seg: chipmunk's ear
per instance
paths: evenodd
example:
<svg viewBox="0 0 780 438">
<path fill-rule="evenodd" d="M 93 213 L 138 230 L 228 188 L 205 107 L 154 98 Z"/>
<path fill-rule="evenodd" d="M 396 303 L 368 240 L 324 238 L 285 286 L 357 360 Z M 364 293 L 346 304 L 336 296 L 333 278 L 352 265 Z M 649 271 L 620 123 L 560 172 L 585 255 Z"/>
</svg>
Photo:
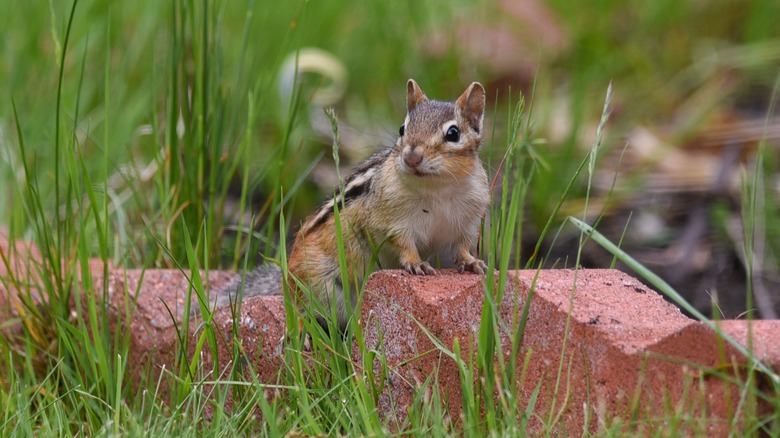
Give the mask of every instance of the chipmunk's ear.
<svg viewBox="0 0 780 438">
<path fill-rule="evenodd" d="M 481 84 L 477 82 L 473 82 L 456 101 L 456 105 L 462 115 L 473 129 L 479 133 L 482 129 L 485 105 L 486 103 L 485 91 Z"/>
<path fill-rule="evenodd" d="M 428 99 L 414 79 L 409 79 L 407 83 L 407 113 L 411 113 L 412 110 L 421 103 Z"/>
</svg>

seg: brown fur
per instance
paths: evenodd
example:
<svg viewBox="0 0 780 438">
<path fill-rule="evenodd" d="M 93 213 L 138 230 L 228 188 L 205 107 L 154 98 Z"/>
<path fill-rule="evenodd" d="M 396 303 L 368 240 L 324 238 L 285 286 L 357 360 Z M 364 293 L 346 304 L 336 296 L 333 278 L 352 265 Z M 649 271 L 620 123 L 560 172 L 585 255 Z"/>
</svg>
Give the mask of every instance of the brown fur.
<svg viewBox="0 0 780 438">
<path fill-rule="evenodd" d="M 486 94 L 480 84 L 473 82 L 455 102 L 442 102 L 428 99 L 413 79 L 407 85 L 407 114 L 403 133 L 392 148 L 376 154 L 355 170 L 345 183 L 345 191 L 327 202 L 307 219 L 296 237 L 289 259 L 289 272 L 307 286 L 325 309 L 329 309 L 334 299 L 338 310 L 339 326 L 345 328 L 348 310 L 342 287 L 347 284 L 352 292 L 356 291 L 370 267 L 373 259 L 378 259 L 382 268 L 400 267 L 413 274 L 433 275 L 436 271 L 424 260 L 434 253 L 449 252 L 461 272 L 467 270 L 480 274 L 484 273 L 485 264 L 470 253 L 476 242 L 480 220 L 487 209 L 489 196 L 487 176 L 478 156 L 482 140 L 482 124 Z M 337 236 L 333 207 L 334 202 L 339 207 L 349 279 L 340 278 Z M 291 292 L 303 304 L 305 297 L 294 281 L 290 281 Z M 453 125 L 459 130 L 458 142 L 447 141 L 445 137 Z M 348 308 L 355 307 L 352 299 Z"/>
</svg>

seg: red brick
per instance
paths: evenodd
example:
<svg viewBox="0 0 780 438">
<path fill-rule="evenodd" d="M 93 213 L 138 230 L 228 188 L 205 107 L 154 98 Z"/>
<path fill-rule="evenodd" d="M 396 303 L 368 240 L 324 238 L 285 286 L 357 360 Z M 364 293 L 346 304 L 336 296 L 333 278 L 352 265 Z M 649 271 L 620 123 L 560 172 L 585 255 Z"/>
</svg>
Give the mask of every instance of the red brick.
<svg viewBox="0 0 780 438">
<path fill-rule="evenodd" d="M 145 271 L 140 285 L 142 271 L 132 270 L 124 272 L 116 270 L 111 273 L 109 282 L 111 294 L 109 310 L 116 327 L 129 331 L 130 339 L 128 366 L 134 381 L 143 381 L 144 375 L 156 377 L 164 370 L 172 370 L 175 375 L 176 354 L 179 350 L 177 328 L 181 331 L 186 294 L 190 291 L 188 279 L 182 272 L 174 270 Z M 284 305 L 280 296 L 248 298 L 241 306 L 240 316 L 234 319 L 231 308 L 225 307 L 214 312 L 212 324 L 216 334 L 219 361 L 217 375 L 232 366 L 233 351 L 232 334 L 234 320 L 239 321 L 238 334 L 243 350 L 243 360 L 251 361 L 261 382 L 275 382 L 281 366 L 281 356 L 278 348 L 285 329 Z M 202 321 L 197 317 L 191 317 L 188 333 L 188 362 L 192 357 L 199 337 L 202 333 Z M 215 271 L 208 275 L 212 290 L 220 289 L 234 277 L 233 273 Z M 214 362 L 207 344 L 202 351 L 201 364 L 205 370 L 211 370 Z M 162 385 L 163 392 L 167 391 L 167 385 Z M 171 318 L 172 313 L 176 319 L 176 325 Z M 209 376 L 207 380 L 214 380 L 215 376 Z M 198 306 L 193 300 L 191 306 Z"/>
<path fill-rule="evenodd" d="M 579 435 L 587 412 L 591 431 L 616 416 L 627 419 L 637 403 L 641 419 L 667 416 L 672 406 L 710 419 L 700 432 L 717 435 L 725 432 L 738 400 L 737 387 L 712 376 L 712 372 L 736 372 L 744 375 L 748 361 L 703 324 L 688 318 L 639 281 L 615 270 L 551 270 L 539 272 L 518 363 L 530 352 L 530 358 L 520 390 L 522 408 L 538 383 L 542 386 L 534 412 L 545 415 L 553 410 L 562 414 L 557 430 Z M 370 278 L 361 314 L 368 349 L 376 347 L 381 337 L 391 374 L 379 402 L 384 415 L 401 421 L 418 388 L 434 374 L 454 413 L 460 408 L 460 381 L 455 363 L 433 345 L 418 323 L 450 349 L 457 337 L 464 351 L 473 350 L 483 304 L 482 277 L 445 271 L 434 277 L 411 276 L 399 271 L 380 271 Z M 180 271 L 141 271 L 112 269 L 109 274 L 109 312 L 113 327 L 130 334 L 129 369 L 136 383 L 144 373 L 156 376 L 165 368 L 171 371 L 176 362 L 177 342 L 176 325 L 180 325 L 189 282 Z M 252 363 L 260 381 L 274 384 L 283 365 L 278 343 L 284 332 L 284 309 L 281 297 L 252 297 L 243 302 L 237 330 L 244 358 Z M 750 345 L 757 357 L 776 370 L 780 367 L 780 321 L 720 321 L 722 330 L 744 345 Z M 13 251 L 0 232 L 0 251 L 10 263 L 0 263 L 0 277 L 9 278 L 7 267 L 21 281 L 40 282 L 29 262 L 41 259 L 35 245 L 16 243 Z M 523 309 L 536 271 L 511 272 L 512 280 L 498 311 L 505 327 L 509 327 L 517 309 Z M 231 338 L 234 319 L 230 309 L 219 309 L 214 316 L 220 371 L 230 365 L 234 350 Z M 0 283 L 0 315 L 4 320 L 16 315 L 10 303 L 16 299 L 16 285 L 7 291 Z M 213 271 L 208 277 L 213 289 L 219 289 L 236 274 Z M 193 352 L 202 326 L 196 318 L 189 326 L 188 351 Z M 102 261 L 90 263 L 96 285 L 101 285 Z M 558 393 L 553 394 L 561 356 L 564 366 Z M 207 347 L 200 360 L 210 370 L 213 360 Z M 505 352 L 510 333 L 501 332 Z M 539 431 L 540 422 L 530 425 Z"/>
<path fill-rule="evenodd" d="M 527 403 L 536 385 L 542 383 L 535 411 L 547 415 L 551 409 L 562 414 L 562 422 L 556 429 L 579 435 L 584 427 L 586 408 L 591 430 L 617 416 L 629 419 L 634 395 L 643 418 L 658 418 L 672 413 L 663 401 L 683 402 L 689 413 L 709 418 L 704 433 L 724 433 L 722 419 L 728 419 L 734 412 L 737 388 L 707 375 L 707 370 L 726 371 L 735 363 L 744 365 L 747 361 L 702 324 L 686 317 L 659 295 L 625 274 L 612 270 L 551 270 L 539 272 L 518 363 L 522 364 L 525 354 L 530 351 L 531 357 L 521 389 L 522 404 Z M 362 314 L 368 348 L 374 348 L 382 335 L 389 367 L 394 370 L 380 402 L 383 411 L 401 421 L 419 386 L 435 373 L 442 391 L 456 413 L 460 406 L 460 386 L 457 367 L 446 355 L 440 354 L 428 337 L 408 315 L 412 315 L 449 349 L 458 337 L 465 352 L 478 333 L 482 306 L 481 280 L 478 276 L 448 273 L 435 277 L 413 277 L 397 272 L 385 271 L 375 274 L 370 280 Z M 754 323 L 753 347 L 759 357 L 777 368 L 780 363 L 778 335 L 780 320 Z M 507 293 L 499 311 L 506 327 L 511 327 L 516 291 L 520 310 L 527 299 L 536 271 L 519 271 L 511 274 L 519 281 Z M 748 322 L 732 321 L 722 324 L 728 333 L 741 333 Z M 554 398 L 555 382 L 563 352 L 563 368 L 558 393 Z M 508 347 L 509 333 L 501 333 L 505 351 Z M 683 398 L 687 385 L 693 385 L 693 395 Z M 542 424 L 537 422 L 531 426 L 540 431 Z M 698 393 L 699 383 L 705 390 Z"/>
</svg>

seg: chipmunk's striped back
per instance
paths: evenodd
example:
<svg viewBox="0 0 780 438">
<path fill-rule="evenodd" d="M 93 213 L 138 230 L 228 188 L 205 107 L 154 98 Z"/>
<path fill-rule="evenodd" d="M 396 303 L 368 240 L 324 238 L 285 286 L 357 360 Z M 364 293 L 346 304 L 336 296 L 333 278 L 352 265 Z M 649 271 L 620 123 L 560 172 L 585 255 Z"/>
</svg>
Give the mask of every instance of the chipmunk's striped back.
<svg viewBox="0 0 780 438">
<path fill-rule="evenodd" d="M 380 168 L 392 151 L 392 147 L 383 150 L 375 154 L 354 169 L 345 182 L 343 194 L 339 193 L 325 201 L 317 211 L 302 225 L 302 233 L 309 233 L 321 226 L 333 215 L 335 203 L 340 209 L 344 209 L 351 204 L 353 200 L 369 192 L 374 178 L 377 174 Z"/>
</svg>

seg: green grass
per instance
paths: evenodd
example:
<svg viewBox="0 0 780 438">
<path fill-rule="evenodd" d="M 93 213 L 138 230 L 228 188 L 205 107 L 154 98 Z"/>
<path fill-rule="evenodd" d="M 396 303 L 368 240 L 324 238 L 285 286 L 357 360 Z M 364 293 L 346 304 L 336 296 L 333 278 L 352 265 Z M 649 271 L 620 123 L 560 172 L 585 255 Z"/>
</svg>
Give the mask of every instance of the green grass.
<svg viewBox="0 0 780 438">
<path fill-rule="evenodd" d="M 566 203 L 589 206 L 593 176 L 601 170 L 599 158 L 624 144 L 620 137 L 637 124 L 665 120 L 706 91 L 713 95 L 694 110 L 687 130 L 708 110 L 737 101 L 747 87 L 777 92 L 777 2 L 717 2 L 707 7 L 676 2 L 602 1 L 580 6 L 553 0 L 547 3 L 568 35 L 570 46 L 554 54 L 541 53 L 532 89 L 488 88 L 488 95 L 501 97 L 487 117 L 492 123 L 482 156 L 497 177 L 498 191 L 482 233 L 481 254 L 491 267 L 477 345 L 436 343 L 439 352 L 456 360 L 462 381 L 463 414 L 450 412 L 434 381 L 425 382 L 404 423 L 389 423 L 377 412 L 378 382 L 390 372 L 381 349 L 367 351 L 359 324 L 347 328 L 364 357 L 363 364 L 351 360 L 352 344 L 308 318 L 303 329 L 312 335 L 312 355 L 306 354 L 290 317 L 290 344 L 277 382 L 260 382 L 236 364 L 213 383 L 218 368 L 205 369 L 196 361 L 198 350 L 215 350 L 217 332 L 206 322 L 194 352 L 181 349 L 176 366 L 160 375 L 151 365 L 143 382 L 127 381 L 128 332 L 109 330 L 104 309 L 108 285 L 94 283 L 88 269 L 90 257 L 126 268 L 176 268 L 190 271 L 192 288 L 201 297 L 209 287 L 196 268 L 251 268 L 258 253 L 285 263 L 286 236 L 333 186 L 313 184 L 332 163 L 353 164 L 391 141 L 404 113 L 404 80 L 413 76 L 432 98 L 448 98 L 474 79 L 490 85 L 501 74 L 465 55 L 455 27 L 469 20 L 522 28 L 494 3 L 433 0 L 419 4 L 395 2 L 118 2 L 92 1 L 36 3 L 12 0 L 0 17 L 4 38 L 0 50 L 0 222 L 13 238 L 34 241 L 42 251 L 41 259 L 26 259 L 30 270 L 39 274 L 39 284 L 18 283 L 12 274 L 2 279 L 4 286 L 17 285 L 27 301 L 40 289 L 51 299 L 39 307 L 30 301 L 18 308 L 26 318 L 0 322 L 0 330 L 23 321 L 21 336 L 0 335 L 0 435 L 283 435 L 291 431 L 313 434 L 382 435 L 400 431 L 412 435 L 521 435 L 532 422 L 552 436 L 561 427 L 560 400 L 548 411 L 519 403 L 521 393 L 536 399 L 540 386 L 523 386 L 522 374 L 530 357 L 521 347 L 529 306 L 515 309 L 511 327 L 502 327 L 497 312 L 509 269 L 556 264 L 543 249 L 559 235 L 580 233 L 564 221 Z M 755 166 L 744 171 L 745 258 L 753 261 L 757 240 L 766 235 L 770 253 L 777 249 L 776 200 L 767 191 L 774 174 L 774 152 L 761 145 Z M 767 395 L 756 382 L 772 373 L 755 360 L 740 384 L 747 431 L 777 433 L 778 419 L 754 412 L 757 399 L 780 409 L 777 381 Z M 296 88 L 280 96 L 279 75 L 287 58 L 312 45 L 329 51 L 349 77 L 302 70 Z M 330 120 L 343 134 L 334 148 L 313 125 L 323 113 L 312 105 L 323 88 L 345 85 Z M 598 428 L 603 436 L 654 431 L 654 423 L 619 417 Z M 659 433 L 687 429 L 703 422 L 671 405 Z M 631 258 L 581 221 L 571 220 L 581 229 L 579 249 L 589 237 L 626 262 Z M 612 106 L 621 109 L 604 131 L 603 93 L 614 82 Z M 638 265 L 633 267 L 674 300 L 680 296 Z M 714 87 L 725 70 L 740 78 L 726 91 Z M 568 365 L 562 355 L 556 370 L 556 386 L 565 385 Z M 562 115 L 571 122 L 563 136 L 554 133 L 553 122 Z M 436 52 L 427 43 L 433 34 L 443 35 L 446 49 Z M 515 333 L 509 345 L 498 343 L 500 331 Z M 555 107 L 562 83 L 569 103 Z M 365 135 L 371 142 L 349 140 L 349 131 Z M 230 394 L 235 402 L 231 412 L 220 408 Z M 595 142 L 588 152 L 581 148 L 583 137 Z M 232 363 L 242 364 L 242 352 L 236 347 Z M 183 321 L 180 333 L 186 333 L 192 321 Z"/>
</svg>

